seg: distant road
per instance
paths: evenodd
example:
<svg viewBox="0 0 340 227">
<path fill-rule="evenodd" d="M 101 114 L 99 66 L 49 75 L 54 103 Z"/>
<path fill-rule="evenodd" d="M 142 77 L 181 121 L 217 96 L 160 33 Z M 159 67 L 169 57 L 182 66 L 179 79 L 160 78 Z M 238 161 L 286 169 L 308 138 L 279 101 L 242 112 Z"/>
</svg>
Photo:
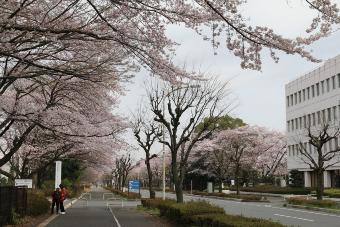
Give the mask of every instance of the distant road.
<svg viewBox="0 0 340 227">
<path fill-rule="evenodd" d="M 240 202 L 220 199 L 187 195 L 184 196 L 185 201 L 203 199 L 213 204 L 223 207 L 228 214 L 244 215 L 244 216 L 261 218 L 270 219 L 281 222 L 281 223 L 289 226 L 294 225 L 294 226 L 309 227 L 340 227 L 340 215 L 332 214 L 316 211 L 312 211 L 300 209 L 288 208 L 282 206 L 282 203 L 276 201 L 273 203 L 266 203 Z M 147 190 L 142 190 L 141 193 L 143 197 L 148 197 L 149 195 Z M 172 193 L 166 193 L 166 198 L 175 198 L 175 195 Z M 157 197 L 161 197 L 163 193 L 159 192 L 155 192 Z"/>
</svg>

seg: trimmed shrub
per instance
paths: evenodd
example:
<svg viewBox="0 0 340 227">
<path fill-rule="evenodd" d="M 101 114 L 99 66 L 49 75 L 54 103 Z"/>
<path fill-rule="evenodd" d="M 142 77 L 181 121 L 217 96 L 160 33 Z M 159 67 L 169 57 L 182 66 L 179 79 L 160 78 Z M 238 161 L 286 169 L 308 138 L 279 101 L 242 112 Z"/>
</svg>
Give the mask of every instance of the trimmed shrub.
<svg viewBox="0 0 340 227">
<path fill-rule="evenodd" d="M 331 197 L 332 198 L 340 198 L 340 189 L 330 188 L 329 189 L 325 189 L 324 191 L 324 195 L 327 196 Z"/>
<path fill-rule="evenodd" d="M 193 220 L 196 225 L 200 227 L 209 227 L 213 226 L 222 227 L 285 227 L 282 224 L 268 220 L 255 218 L 249 218 L 241 216 L 232 215 L 224 214 L 205 214 L 203 215 L 197 215 L 192 217 Z"/>
<path fill-rule="evenodd" d="M 178 223 L 184 224 L 188 224 L 192 223 L 192 221 L 191 217 L 195 215 L 204 214 L 224 214 L 224 209 L 220 207 L 212 205 L 210 203 L 203 201 L 190 201 L 192 202 L 180 203 L 176 203 L 172 204 L 169 206 L 165 205 L 160 207 L 160 213 L 170 220 L 171 220 Z"/>
<path fill-rule="evenodd" d="M 291 194 L 304 195 L 311 194 L 311 189 L 309 188 L 304 188 L 286 187 L 280 187 L 269 185 L 258 185 L 260 186 L 252 187 L 248 187 L 240 188 L 241 191 L 248 192 L 266 193 L 279 194 Z M 230 189 L 232 190 L 236 190 L 234 187 Z"/>
<path fill-rule="evenodd" d="M 287 201 L 290 204 L 296 205 L 311 206 L 325 208 L 332 208 L 337 207 L 337 203 L 335 201 L 329 200 L 321 200 L 309 199 L 311 200 L 301 197 L 291 197 L 293 198 L 288 198 Z"/>
<path fill-rule="evenodd" d="M 211 193 L 195 191 L 192 193 L 196 195 L 207 196 L 213 196 L 226 198 L 239 199 L 243 202 L 258 202 L 265 201 L 267 200 L 262 200 L 262 196 L 258 195 L 241 194 L 241 195 L 232 194 L 218 193 Z"/>
<path fill-rule="evenodd" d="M 48 212 L 50 208 L 50 203 L 46 198 L 44 194 L 45 193 L 34 191 L 29 191 L 27 197 L 27 215 L 32 216 L 36 216 L 44 214 Z"/>
<path fill-rule="evenodd" d="M 227 215 L 223 208 L 209 204 L 209 203 L 204 201 L 200 201 L 194 202 L 194 201 L 183 203 L 178 203 L 174 200 L 166 199 L 168 200 L 154 199 L 142 199 L 142 205 L 148 208 L 152 209 L 156 208 L 160 209 L 160 214 L 170 220 L 176 222 L 182 226 L 191 226 L 191 225 L 203 227 L 209 227 L 213 226 L 220 227 L 285 227 L 282 224 L 268 220 L 261 219 L 255 218 L 248 218 L 240 216 L 234 215 Z"/>
<path fill-rule="evenodd" d="M 141 197 L 139 193 L 129 192 L 122 192 L 122 191 L 107 187 L 104 189 L 106 189 L 125 198 L 130 199 L 140 199 Z"/>
</svg>

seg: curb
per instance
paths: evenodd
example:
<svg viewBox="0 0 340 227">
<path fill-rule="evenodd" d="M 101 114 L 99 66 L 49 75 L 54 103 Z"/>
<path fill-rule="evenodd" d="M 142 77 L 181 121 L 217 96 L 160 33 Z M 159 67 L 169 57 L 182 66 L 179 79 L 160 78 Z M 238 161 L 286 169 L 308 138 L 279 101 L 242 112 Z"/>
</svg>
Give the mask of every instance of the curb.
<svg viewBox="0 0 340 227">
<path fill-rule="evenodd" d="M 270 201 L 249 201 L 242 199 L 232 198 L 224 197 L 214 196 L 210 196 L 191 194 L 185 194 L 188 195 L 196 197 L 205 198 L 210 198 L 222 200 L 227 200 L 232 201 L 243 202 L 247 203 L 245 202 L 263 203 L 270 203 Z"/>
<path fill-rule="evenodd" d="M 54 214 L 48 218 L 38 225 L 37 227 L 45 227 L 53 220 L 60 215 L 56 214 Z M 65 210 L 71 207 L 74 203 L 78 201 L 78 199 L 75 199 L 73 200 L 64 207 L 65 209 Z"/>
<path fill-rule="evenodd" d="M 304 209 L 309 210 L 320 211 L 328 213 L 336 214 L 340 214 L 340 210 L 329 209 L 325 208 L 312 207 L 299 205 L 287 204 L 285 204 L 285 207 L 293 208 Z"/>
</svg>

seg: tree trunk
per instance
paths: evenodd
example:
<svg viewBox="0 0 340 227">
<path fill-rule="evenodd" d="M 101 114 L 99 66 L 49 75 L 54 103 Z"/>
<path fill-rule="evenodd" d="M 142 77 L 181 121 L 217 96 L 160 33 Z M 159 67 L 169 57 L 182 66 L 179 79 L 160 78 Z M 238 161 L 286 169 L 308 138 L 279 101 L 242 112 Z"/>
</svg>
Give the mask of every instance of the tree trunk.
<svg viewBox="0 0 340 227">
<path fill-rule="evenodd" d="M 239 182 L 239 165 L 237 165 L 236 168 L 235 172 L 235 176 L 236 190 L 236 194 L 239 195 L 240 195 Z"/>
<path fill-rule="evenodd" d="M 150 160 L 149 157 L 146 158 L 146 163 L 148 175 L 148 180 L 149 194 L 151 199 L 154 199 L 155 197 L 155 193 L 153 193 L 152 180 L 152 173 L 150 164 Z M 149 155 L 147 154 L 148 157 Z"/>
<path fill-rule="evenodd" d="M 219 193 L 222 193 L 222 189 L 224 188 L 222 188 L 223 182 L 223 181 L 224 180 L 220 179 L 219 184 Z"/>
<path fill-rule="evenodd" d="M 175 188 L 177 203 L 183 203 L 184 199 L 183 200 L 183 195 L 182 182 L 181 184 L 180 180 L 179 180 L 175 182 Z"/>
<path fill-rule="evenodd" d="M 323 175 L 324 171 L 322 170 L 318 170 L 316 171 L 317 177 L 317 186 L 316 190 L 317 196 L 317 200 L 321 200 L 323 199 L 324 183 Z"/>
</svg>

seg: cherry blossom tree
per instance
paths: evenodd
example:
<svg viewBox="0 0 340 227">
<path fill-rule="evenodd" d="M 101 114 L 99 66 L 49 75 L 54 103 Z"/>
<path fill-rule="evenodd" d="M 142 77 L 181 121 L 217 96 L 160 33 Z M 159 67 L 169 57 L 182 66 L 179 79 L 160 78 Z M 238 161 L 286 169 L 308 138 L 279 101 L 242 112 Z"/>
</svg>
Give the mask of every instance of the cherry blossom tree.
<svg viewBox="0 0 340 227">
<path fill-rule="evenodd" d="M 256 161 L 256 168 L 261 172 L 263 177 L 278 176 L 287 175 L 287 145 L 285 135 L 280 132 L 272 130 L 262 127 L 256 127 L 258 135 L 257 143 L 256 144 L 256 148 L 259 154 Z"/>
<path fill-rule="evenodd" d="M 255 128 L 251 126 L 242 126 L 244 127 L 239 127 L 235 129 L 225 130 L 220 131 L 214 138 L 213 141 L 220 149 L 224 150 L 229 154 L 229 158 L 231 165 L 234 170 L 235 182 L 236 186 L 237 194 L 240 194 L 239 186 L 240 182 L 240 177 L 241 171 L 245 166 L 249 166 L 255 162 L 257 157 L 259 153 L 255 148 L 256 146 L 256 142 L 258 135 Z"/>
</svg>

